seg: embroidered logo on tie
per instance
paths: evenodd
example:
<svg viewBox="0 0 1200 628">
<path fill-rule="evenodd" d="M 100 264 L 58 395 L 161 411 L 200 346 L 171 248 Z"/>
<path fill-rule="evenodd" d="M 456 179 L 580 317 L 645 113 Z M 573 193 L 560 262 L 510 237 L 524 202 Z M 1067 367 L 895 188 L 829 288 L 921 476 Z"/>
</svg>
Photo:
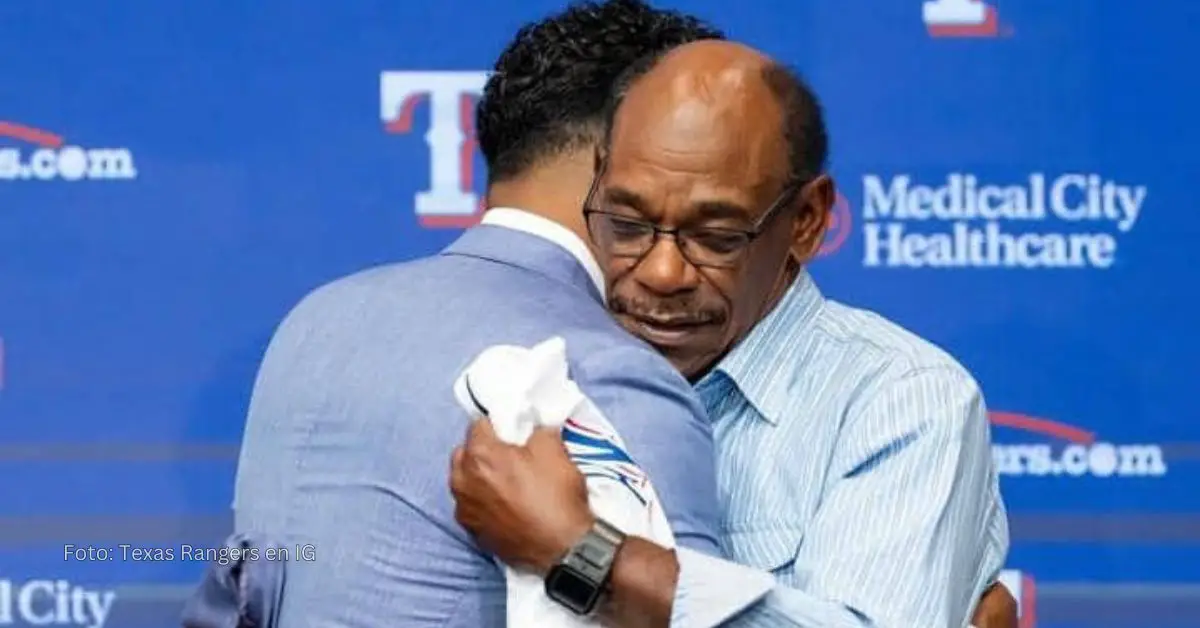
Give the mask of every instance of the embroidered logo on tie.
<svg viewBox="0 0 1200 628">
<path fill-rule="evenodd" d="M 650 502 L 649 490 L 650 486 L 647 476 L 611 435 L 589 426 L 584 425 L 574 418 L 569 418 L 564 424 L 561 433 L 569 455 L 585 477 L 602 477 L 614 480 L 626 487 L 644 506 Z"/>
</svg>

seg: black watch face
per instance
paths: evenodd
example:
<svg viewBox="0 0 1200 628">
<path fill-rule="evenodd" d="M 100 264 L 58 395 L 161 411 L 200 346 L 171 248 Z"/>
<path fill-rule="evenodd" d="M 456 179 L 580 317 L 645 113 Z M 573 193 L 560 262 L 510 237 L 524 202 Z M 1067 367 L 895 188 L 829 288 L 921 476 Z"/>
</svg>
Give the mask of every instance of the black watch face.
<svg viewBox="0 0 1200 628">
<path fill-rule="evenodd" d="M 546 591 L 549 596 L 575 613 L 583 615 L 588 614 L 592 611 L 601 592 L 601 588 L 568 567 L 561 565 L 554 568 L 548 576 L 546 582 Z"/>
</svg>

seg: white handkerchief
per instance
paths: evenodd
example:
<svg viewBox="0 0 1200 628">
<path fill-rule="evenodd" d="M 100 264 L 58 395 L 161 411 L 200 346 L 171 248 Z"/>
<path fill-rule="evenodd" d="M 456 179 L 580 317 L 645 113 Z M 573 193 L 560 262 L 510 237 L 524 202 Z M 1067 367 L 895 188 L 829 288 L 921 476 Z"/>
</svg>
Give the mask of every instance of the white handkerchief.
<svg viewBox="0 0 1200 628">
<path fill-rule="evenodd" d="M 644 537 L 666 548 L 674 548 L 674 537 L 648 477 L 628 455 L 624 442 L 611 424 L 568 376 L 565 340 L 555 336 L 531 348 L 503 345 L 487 348 L 460 375 L 454 386 L 455 396 L 463 409 L 475 417 L 486 413 L 500 438 L 512 444 L 524 444 L 537 426 L 560 427 L 569 455 L 587 479 L 590 506 L 595 514 L 630 535 Z M 513 628 L 594 626 L 599 623 L 579 618 L 545 596 L 542 578 L 505 567 L 507 586 L 507 625 Z"/>
</svg>

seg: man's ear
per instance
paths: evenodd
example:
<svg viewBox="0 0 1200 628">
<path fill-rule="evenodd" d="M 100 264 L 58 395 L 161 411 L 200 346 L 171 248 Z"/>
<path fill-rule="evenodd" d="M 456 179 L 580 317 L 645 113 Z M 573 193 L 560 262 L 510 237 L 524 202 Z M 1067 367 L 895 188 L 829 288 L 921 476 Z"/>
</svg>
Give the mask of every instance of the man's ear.
<svg viewBox="0 0 1200 628">
<path fill-rule="evenodd" d="M 800 263 L 806 263 L 815 255 L 822 245 L 832 214 L 832 209 L 836 200 L 836 187 L 830 175 L 823 174 L 804 186 L 797 195 L 793 202 L 796 206 L 791 252 L 792 256 Z"/>
</svg>

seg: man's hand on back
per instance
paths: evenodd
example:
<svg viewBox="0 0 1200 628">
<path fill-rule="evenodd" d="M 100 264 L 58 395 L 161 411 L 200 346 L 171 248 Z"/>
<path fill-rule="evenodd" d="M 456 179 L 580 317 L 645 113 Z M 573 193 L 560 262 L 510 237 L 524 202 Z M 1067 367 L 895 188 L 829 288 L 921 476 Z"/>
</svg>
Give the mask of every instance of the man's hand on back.
<svg viewBox="0 0 1200 628">
<path fill-rule="evenodd" d="M 1018 610 L 1017 603 L 1006 587 L 1001 584 L 997 583 L 989 587 L 982 598 L 973 617 L 972 624 L 975 628 L 1018 628 Z"/>
<path fill-rule="evenodd" d="M 529 568 L 544 576 L 593 525 L 596 519 L 589 508 L 586 481 L 568 456 L 559 429 L 538 428 L 523 448 L 500 441 L 488 420 L 478 420 L 471 426 L 464 444 L 453 452 L 451 466 L 451 489 L 456 502 L 455 518 L 487 548 L 509 566 Z M 607 624 L 627 628 L 661 628 L 669 624 L 678 568 L 673 552 L 638 537 L 628 537 L 618 552 L 612 575 L 613 596 L 601 611 Z"/>
<path fill-rule="evenodd" d="M 455 517 L 461 525 L 476 536 L 482 546 L 493 552 L 509 566 L 527 568 L 544 575 L 593 526 L 594 518 L 589 507 L 585 480 L 568 456 L 558 429 L 541 428 L 535 431 L 524 447 L 510 445 L 497 438 L 489 419 L 473 421 L 463 445 L 452 453 L 450 481 L 451 490 L 456 501 Z"/>
</svg>

